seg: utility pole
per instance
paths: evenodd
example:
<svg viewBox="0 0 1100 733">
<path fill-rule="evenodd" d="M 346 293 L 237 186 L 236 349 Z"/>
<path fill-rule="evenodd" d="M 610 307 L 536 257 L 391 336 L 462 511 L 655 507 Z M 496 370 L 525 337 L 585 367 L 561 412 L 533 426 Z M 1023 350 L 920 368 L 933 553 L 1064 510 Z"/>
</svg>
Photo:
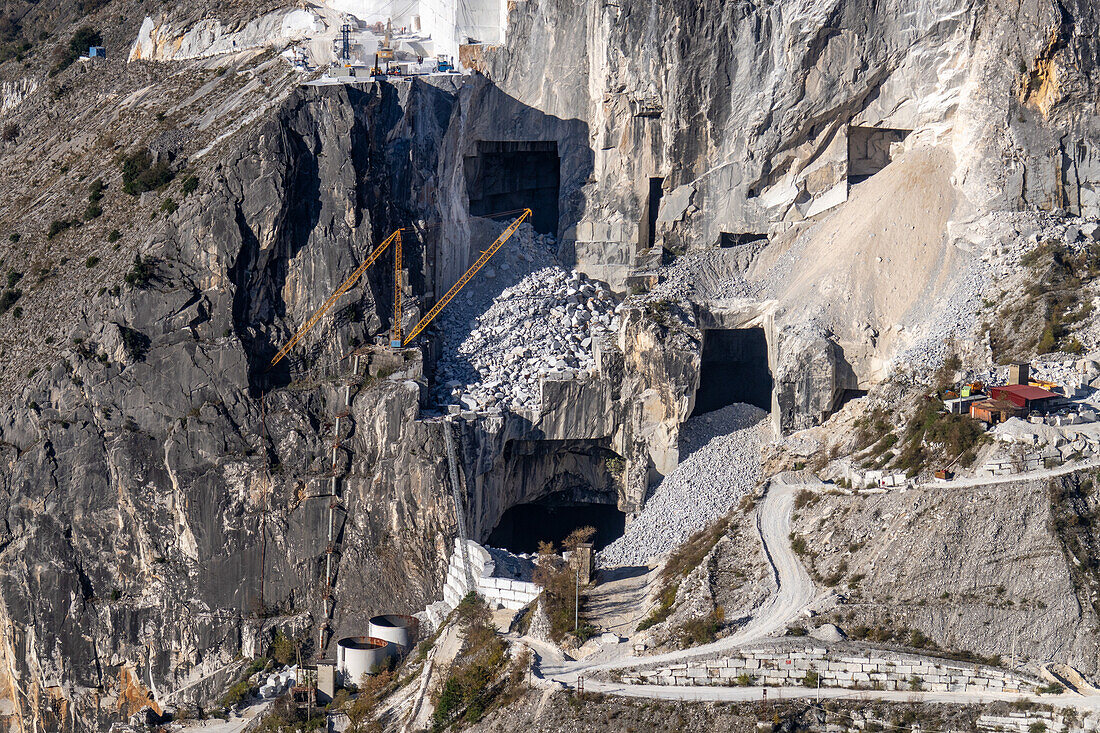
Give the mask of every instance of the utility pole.
<svg viewBox="0 0 1100 733">
<path fill-rule="evenodd" d="M 575 550 L 572 558 L 574 562 L 575 586 L 575 623 L 574 632 L 576 633 L 579 627 L 579 564 Z"/>
</svg>

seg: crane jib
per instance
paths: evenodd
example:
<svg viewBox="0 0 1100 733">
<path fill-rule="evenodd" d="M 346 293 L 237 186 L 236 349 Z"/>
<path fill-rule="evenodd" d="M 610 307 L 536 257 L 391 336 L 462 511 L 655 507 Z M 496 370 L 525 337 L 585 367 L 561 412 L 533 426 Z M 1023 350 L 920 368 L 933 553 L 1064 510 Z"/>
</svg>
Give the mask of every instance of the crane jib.
<svg viewBox="0 0 1100 733">
<path fill-rule="evenodd" d="M 365 270 L 379 258 L 385 250 L 401 233 L 399 228 L 377 247 L 368 257 L 352 274 L 326 301 L 311 317 L 307 322 L 276 355 L 272 360 L 268 368 L 275 366 L 294 346 L 324 315 L 341 296 L 352 287 Z"/>
<path fill-rule="evenodd" d="M 510 225 L 506 228 L 491 246 L 481 254 L 479 258 L 421 320 L 410 332 L 404 341 L 406 346 L 418 335 L 424 330 L 435 317 L 472 278 L 514 233 L 525 220 L 533 214 L 532 210 L 526 208 L 521 215 Z"/>
</svg>

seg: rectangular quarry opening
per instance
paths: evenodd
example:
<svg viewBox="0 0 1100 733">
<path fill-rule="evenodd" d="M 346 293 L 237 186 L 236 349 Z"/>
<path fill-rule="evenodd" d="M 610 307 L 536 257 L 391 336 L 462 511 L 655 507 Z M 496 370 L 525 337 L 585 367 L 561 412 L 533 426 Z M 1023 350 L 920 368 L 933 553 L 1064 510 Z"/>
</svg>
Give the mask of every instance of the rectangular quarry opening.
<svg viewBox="0 0 1100 733">
<path fill-rule="evenodd" d="M 649 181 L 648 192 L 645 206 L 642 213 L 642 220 L 639 227 L 639 250 L 646 250 L 654 246 L 656 238 L 656 224 L 663 193 L 663 177 L 650 177 Z"/>
<path fill-rule="evenodd" d="M 532 226 L 540 233 L 557 234 L 559 216 L 560 162 L 556 141 L 477 141 L 477 155 L 465 157 L 465 172 L 470 215 L 489 217 L 530 207 L 533 213 Z"/>
<path fill-rule="evenodd" d="M 767 241 L 769 235 L 757 233 L 736 233 L 720 232 L 717 244 L 719 248 L 731 248 L 756 242 Z"/>
<path fill-rule="evenodd" d="M 912 130 L 884 128 L 848 126 L 848 167 L 847 178 L 850 186 L 867 179 L 887 166 L 893 158 L 892 148 L 905 139 Z"/>
<path fill-rule="evenodd" d="M 773 380 L 769 365 L 766 335 L 762 327 L 741 329 L 704 329 L 701 366 L 700 385 L 696 394 L 694 415 L 704 414 L 737 403 L 751 404 L 767 411 L 771 411 Z"/>
</svg>

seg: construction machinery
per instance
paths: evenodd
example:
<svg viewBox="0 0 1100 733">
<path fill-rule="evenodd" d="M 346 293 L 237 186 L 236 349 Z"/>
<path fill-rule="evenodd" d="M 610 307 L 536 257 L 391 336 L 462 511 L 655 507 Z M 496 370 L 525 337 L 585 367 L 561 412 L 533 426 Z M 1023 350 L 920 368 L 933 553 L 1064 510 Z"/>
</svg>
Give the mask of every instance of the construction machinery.
<svg viewBox="0 0 1100 733">
<path fill-rule="evenodd" d="M 422 319 L 412 328 L 407 337 L 403 337 L 403 297 L 402 229 L 398 229 L 379 245 L 309 319 L 301 329 L 283 346 L 271 361 L 269 368 L 274 367 L 317 323 L 332 307 L 339 298 L 353 286 L 367 269 L 380 257 L 391 244 L 395 244 L 394 271 L 394 300 L 392 330 L 389 344 L 393 349 L 408 346 L 433 320 L 440 312 L 515 233 L 523 222 L 533 215 L 532 209 L 523 209 L 519 217 L 512 222 L 466 271 L 462 276 Z"/>
<path fill-rule="evenodd" d="M 384 39 L 378 50 L 378 58 L 387 61 L 391 61 L 395 59 L 395 51 L 392 45 L 392 22 L 389 18 L 387 21 Z"/>
<path fill-rule="evenodd" d="M 351 288 L 364 272 L 381 256 L 391 243 L 400 237 L 401 230 L 399 228 L 377 247 L 352 274 L 325 302 L 311 317 L 301 329 L 282 347 L 270 363 L 269 368 L 273 367 L 284 358 L 303 336 L 307 334 L 344 293 Z"/>
<path fill-rule="evenodd" d="M 439 313 L 458 293 L 516 231 L 525 220 L 533 215 L 532 209 L 524 209 L 522 214 L 506 228 L 490 247 L 483 252 L 479 258 L 421 320 L 410 332 L 402 345 L 407 345 L 423 331 Z"/>
</svg>

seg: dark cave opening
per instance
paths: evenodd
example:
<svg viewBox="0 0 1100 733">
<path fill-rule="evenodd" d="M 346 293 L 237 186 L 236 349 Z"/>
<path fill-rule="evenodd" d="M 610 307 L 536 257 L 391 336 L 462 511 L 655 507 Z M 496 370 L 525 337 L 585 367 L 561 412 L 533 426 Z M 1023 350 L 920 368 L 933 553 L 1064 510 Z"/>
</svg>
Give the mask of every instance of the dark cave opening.
<svg viewBox="0 0 1100 733">
<path fill-rule="evenodd" d="M 541 498 L 533 502 L 513 506 L 505 512 L 488 538 L 488 545 L 505 549 L 514 553 L 536 553 L 540 541 L 553 542 L 556 549 L 560 548 L 560 542 L 574 530 L 586 526 L 594 527 L 596 531 L 593 541 L 596 550 L 600 550 L 622 535 L 625 530 L 625 514 L 614 504 L 575 501 L 569 492 L 558 492 Z"/>
<path fill-rule="evenodd" d="M 863 181 L 882 170 L 891 162 L 893 157 L 892 146 L 903 141 L 911 131 L 902 129 L 879 128 L 852 126 L 848 127 L 848 143 L 847 147 L 848 165 L 847 179 L 850 186 Z"/>
<path fill-rule="evenodd" d="M 557 234 L 559 217 L 560 161 L 556 141 L 477 141 L 477 155 L 465 157 L 465 171 L 470 215 L 488 217 L 525 208 L 533 210 L 532 225 L 539 233 Z"/>
<path fill-rule="evenodd" d="M 753 233 L 735 233 L 721 232 L 717 241 L 718 248 L 731 248 L 768 240 L 767 234 Z"/>
<path fill-rule="evenodd" d="M 642 219 L 639 229 L 639 249 L 646 250 L 654 246 L 656 239 L 656 225 L 661 201 L 663 197 L 663 178 L 657 177 L 650 177 L 649 182 L 647 199 L 642 214 Z"/>
<path fill-rule="evenodd" d="M 704 414 L 737 403 L 749 403 L 767 411 L 771 411 L 773 381 L 768 362 L 767 339 L 762 327 L 742 329 L 708 329 L 703 331 L 703 342 L 700 385 L 696 395 L 694 415 Z"/>
</svg>

